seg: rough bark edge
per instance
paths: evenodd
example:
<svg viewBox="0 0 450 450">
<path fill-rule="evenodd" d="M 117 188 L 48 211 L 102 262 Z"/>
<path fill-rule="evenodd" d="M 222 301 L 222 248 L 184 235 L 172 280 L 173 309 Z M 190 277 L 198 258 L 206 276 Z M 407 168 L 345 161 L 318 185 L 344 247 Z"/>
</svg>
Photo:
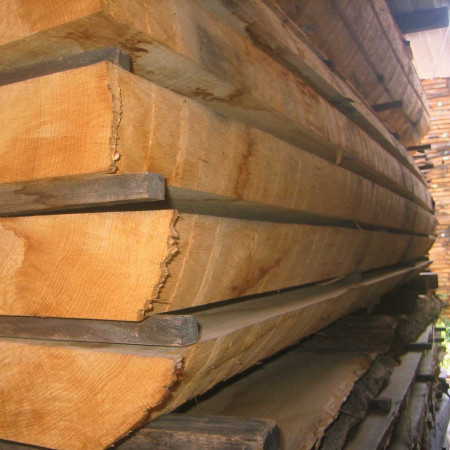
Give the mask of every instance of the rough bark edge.
<svg viewBox="0 0 450 450">
<path fill-rule="evenodd" d="M 353 389 L 342 406 L 337 419 L 332 423 L 324 433 L 321 440 L 316 443 L 314 449 L 329 450 L 335 450 L 343 448 L 348 436 L 349 431 L 363 420 L 367 413 L 370 401 L 380 392 L 383 387 L 387 384 L 395 364 L 394 359 L 389 356 L 379 355 L 365 374 L 356 383 Z"/>
<path fill-rule="evenodd" d="M 111 95 L 113 115 L 112 114 L 111 133 L 109 141 L 111 163 L 107 169 L 107 173 L 116 173 L 118 170 L 117 161 L 119 161 L 121 155 L 118 150 L 119 138 L 120 140 L 119 132 L 123 111 L 122 96 L 119 78 L 119 68 L 114 64 L 107 61 L 108 81 L 108 89 Z"/>
<path fill-rule="evenodd" d="M 165 392 L 162 396 L 160 401 L 153 406 L 148 408 L 140 419 L 134 424 L 125 432 L 114 440 L 115 441 L 109 443 L 107 448 L 114 448 L 125 440 L 129 439 L 131 435 L 138 431 L 138 429 L 144 426 L 150 422 L 152 412 L 162 407 L 167 399 L 170 398 L 171 389 L 173 389 L 176 385 L 182 372 L 183 366 L 183 361 L 182 357 L 176 357 L 173 362 L 174 364 L 174 373 L 172 378 L 168 385 L 162 386 Z"/>
<path fill-rule="evenodd" d="M 179 251 L 178 245 L 179 237 L 177 230 L 176 232 L 175 224 L 179 217 L 178 211 L 174 210 L 169 226 L 169 233 L 167 239 L 167 254 L 160 264 L 160 268 L 161 272 L 159 280 L 153 288 L 151 298 L 147 300 L 144 305 L 143 310 L 138 313 L 138 320 L 146 318 L 153 309 L 152 303 L 158 300 L 160 292 L 170 274 L 168 267 L 169 264 Z"/>
</svg>

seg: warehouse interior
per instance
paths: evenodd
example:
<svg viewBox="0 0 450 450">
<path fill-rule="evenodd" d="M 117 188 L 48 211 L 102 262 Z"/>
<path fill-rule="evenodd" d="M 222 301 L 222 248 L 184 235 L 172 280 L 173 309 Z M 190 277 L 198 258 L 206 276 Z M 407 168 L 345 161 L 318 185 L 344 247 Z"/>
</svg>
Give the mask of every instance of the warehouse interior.
<svg viewBox="0 0 450 450">
<path fill-rule="evenodd" d="M 450 0 L 1 0 L 0 5 L 0 309 L 0 450 L 43 449 L 198 450 L 435 450 L 450 449 Z"/>
</svg>

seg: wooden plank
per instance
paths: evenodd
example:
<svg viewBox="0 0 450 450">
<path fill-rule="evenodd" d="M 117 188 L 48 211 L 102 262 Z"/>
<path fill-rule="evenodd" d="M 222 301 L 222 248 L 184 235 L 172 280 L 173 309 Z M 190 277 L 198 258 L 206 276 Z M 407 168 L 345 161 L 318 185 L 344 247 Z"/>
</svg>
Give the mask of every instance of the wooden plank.
<svg viewBox="0 0 450 450">
<path fill-rule="evenodd" d="M 352 434 L 349 438 L 344 448 L 348 450 L 367 448 L 376 449 L 376 450 L 385 448 L 394 427 L 400 415 L 413 383 L 422 358 L 422 353 L 407 353 L 401 357 L 399 366 L 395 367 L 392 374 L 388 385 L 381 391 L 380 395 L 384 397 L 388 397 L 392 399 L 392 406 L 389 414 L 383 415 L 370 412 L 361 424 L 357 426 Z M 423 332 L 418 341 L 425 339 L 429 333 L 429 328 Z"/>
<path fill-rule="evenodd" d="M 23 340 L 15 342 L 2 337 L 0 347 L 0 361 L 2 391 L 11 389 L 15 392 L 13 402 L 2 395 L 2 414 L 0 418 L 0 438 L 11 441 L 45 447 L 79 449 L 88 447 L 94 449 L 104 448 L 120 434 L 124 434 L 146 415 L 147 409 L 158 406 L 168 394 L 168 388 L 176 382 L 177 372 L 181 366 L 179 358 L 170 355 L 138 357 L 125 352 L 114 353 L 101 351 L 105 344 L 89 347 L 64 347 L 33 344 L 46 341 Z M 17 383 L 21 377 L 18 369 L 34 376 L 20 381 L 21 389 Z M 47 418 L 43 420 L 39 413 L 44 410 Z M 58 373 L 58 386 L 55 385 L 55 374 Z M 14 422 L 23 424 L 17 427 Z M 39 398 L 33 398 L 35 392 Z"/>
<path fill-rule="evenodd" d="M 138 450 L 143 448 L 184 450 L 189 448 L 219 450 L 244 448 L 250 450 L 279 450 L 279 432 L 275 422 L 263 419 L 224 417 L 202 415 L 190 416 L 182 414 L 171 414 L 161 417 L 142 428 L 133 436 L 118 447 L 122 450 Z"/>
<path fill-rule="evenodd" d="M 366 448 L 377 449 L 382 449 L 388 440 L 412 384 L 421 359 L 421 354 L 409 353 L 402 357 L 400 365 L 394 369 L 387 387 L 382 391 L 381 395 L 392 398 L 392 405 L 390 413 L 386 415 L 375 414 L 370 412 L 361 424 L 357 426 L 354 432 L 349 438 L 344 448 L 349 450 Z"/>
<path fill-rule="evenodd" d="M 326 429 L 338 415 L 340 408 L 353 388 L 355 382 L 367 371 L 374 357 L 353 353 L 304 353 L 301 344 L 293 349 L 260 365 L 255 369 L 239 378 L 221 386 L 215 388 L 214 393 L 198 400 L 184 414 L 189 415 L 207 414 L 246 417 L 262 417 L 275 421 L 280 429 L 282 449 L 309 450 L 319 443 Z"/>
<path fill-rule="evenodd" d="M 163 176 L 153 173 L 138 173 L 136 174 L 87 174 L 75 176 L 64 176 L 52 178 L 39 179 L 21 182 L 5 183 L 0 183 L 0 216 L 8 216 L 28 213 L 111 205 L 159 201 L 163 200 L 165 196 L 165 185 Z"/>
<path fill-rule="evenodd" d="M 49 75 L 54 73 L 90 65 L 103 61 L 108 61 L 117 65 L 126 70 L 131 70 L 131 62 L 129 54 L 125 51 L 119 48 L 113 47 L 107 47 L 71 55 L 52 60 L 19 67 L 6 71 L 0 72 L 0 86 L 38 77 Z"/>
<path fill-rule="evenodd" d="M 399 132 L 402 142 L 406 145 L 417 144 L 429 127 L 429 121 L 424 93 L 394 22 L 384 2 L 372 2 L 367 9 L 364 4 L 350 1 L 318 0 L 303 0 L 299 2 L 292 0 L 284 0 L 280 2 L 271 2 L 279 5 L 298 26 L 310 27 L 312 31 L 309 36 L 322 52 L 326 54 L 336 62 L 337 69 L 358 89 L 370 104 L 384 103 L 403 99 L 405 107 L 397 111 L 380 113 L 380 118 L 385 121 L 389 129 Z M 366 25 L 363 29 L 357 25 L 364 19 Z"/>
<path fill-rule="evenodd" d="M 425 272 L 420 274 L 420 277 L 426 279 L 427 283 L 428 289 L 438 289 L 439 287 L 439 273 Z"/>
<path fill-rule="evenodd" d="M 322 448 L 327 449 L 333 448 L 340 449 L 344 448 L 349 432 L 359 424 L 365 418 L 370 407 L 370 403 L 387 384 L 392 373 L 393 368 L 396 364 L 393 358 L 387 355 L 377 355 L 369 369 L 355 384 L 352 391 L 349 395 L 338 416 L 332 424 L 327 429 L 321 444 Z"/>
<path fill-rule="evenodd" d="M 426 150 L 431 149 L 431 144 L 424 144 L 420 145 L 416 145 L 407 147 L 408 150 L 413 150 L 417 151 L 422 152 Z"/>
<path fill-rule="evenodd" d="M 0 166 L 0 182 L 21 183 L 31 179 L 105 172 L 121 174 L 148 172 L 160 173 L 165 177 L 171 199 L 177 201 L 172 207 L 177 208 L 189 196 L 194 199 L 193 205 L 212 208 L 214 197 L 219 213 L 226 202 L 232 208 L 250 211 L 261 207 L 272 215 L 271 220 L 275 221 L 281 207 L 297 218 L 290 221 L 301 221 L 299 216 L 311 215 L 334 219 L 356 221 L 363 226 L 367 223 L 424 234 L 432 233 L 435 226 L 434 216 L 414 203 L 353 173 L 258 130 L 217 114 L 189 99 L 169 91 L 107 63 L 93 65 L 1 87 L 0 94 L 4 107 L 0 112 L 0 124 L 5 123 L 5 131 L 0 138 L 0 155 L 4 163 Z M 41 117 L 45 124 L 45 134 L 35 117 Z M 35 99 L 44 97 L 46 101 L 44 106 Z M 201 211 L 205 214 L 218 214 L 210 211 Z M 82 85 L 82 95 L 76 87 Z M 7 196 L 5 203 L 14 200 Z M 11 110 L 15 111 L 13 120 L 10 114 Z M 78 119 L 68 122 L 67 117 Z"/>
<path fill-rule="evenodd" d="M 225 0 L 202 0 L 203 5 L 281 64 L 310 85 L 322 96 L 362 128 L 393 155 L 401 160 L 415 172 L 419 172 L 411 164 L 404 149 L 389 133 L 381 122 L 372 112 L 357 90 L 349 85 L 323 62 L 325 58 L 317 53 L 317 49 L 302 32 L 283 11 L 279 6 L 270 1 L 252 0 L 244 2 L 229 2 Z"/>
<path fill-rule="evenodd" d="M 423 295 L 428 294 L 428 284 L 427 279 L 421 276 L 418 276 L 413 279 L 409 280 L 407 284 L 403 288 L 406 290 L 415 291 L 419 294 Z"/>
<path fill-rule="evenodd" d="M 376 398 L 371 400 L 369 404 L 369 409 L 379 411 L 385 412 L 389 412 L 391 410 L 392 406 L 392 399 L 388 397 L 378 397 Z"/>
<path fill-rule="evenodd" d="M 421 352 L 429 350 L 432 348 L 433 344 L 429 342 L 418 342 L 414 343 L 411 343 L 405 346 L 405 351 L 410 352 Z"/>
<path fill-rule="evenodd" d="M 0 316 L 0 337 L 7 337 L 83 342 L 150 345 L 165 346 L 185 346 L 194 344 L 198 339 L 198 324 L 193 316 L 185 315 L 155 315 L 140 322 L 128 322 L 97 320 L 63 319 L 27 317 Z"/>
<path fill-rule="evenodd" d="M 393 109 L 402 108 L 403 106 L 403 101 L 399 100 L 395 101 L 383 103 L 380 103 L 372 105 L 372 108 L 377 112 L 379 112 Z"/>
<path fill-rule="evenodd" d="M 54 15 L 49 13 L 46 19 L 35 17 L 32 3 L 26 3 L 30 13 L 24 14 L 33 24 L 34 34 L 28 36 L 25 24 L 22 30 L 12 29 L 17 12 L 14 0 L 8 0 L 3 15 L 8 18 L 2 39 L 2 69 L 21 64 L 45 60 L 50 56 L 72 54 L 80 48 L 91 49 L 107 45 L 116 45 L 130 50 L 134 71 L 155 82 L 196 100 L 219 112 L 271 133 L 290 143 L 345 167 L 402 195 L 422 201 L 425 207 L 430 207 L 423 183 L 395 158 L 307 85 L 208 12 L 193 0 L 171 0 L 162 7 L 158 2 L 143 4 L 139 1 L 116 1 L 113 6 L 107 3 L 93 5 L 91 0 L 84 0 L 77 9 L 68 14 L 58 8 L 60 22 L 55 22 Z M 72 38 L 64 39 L 65 32 Z M 200 41 L 208 44 L 197 46 Z M 150 22 L 158 25 L 148 27 Z"/>
<path fill-rule="evenodd" d="M 419 292 L 415 291 L 403 286 L 390 292 L 383 296 L 383 302 L 377 306 L 377 313 L 380 314 L 396 315 L 407 314 L 413 314 L 417 308 Z"/>
<path fill-rule="evenodd" d="M 384 292 L 426 267 L 426 261 L 407 267 L 376 271 L 363 275 L 359 282 L 342 282 L 332 285 L 293 290 L 198 312 L 194 314 L 202 331 L 199 342 L 190 347 L 169 348 L 134 345 L 82 344 L 54 341 L 23 340 L 7 338 L 0 338 L 0 401 L 2 408 L 0 419 L 0 439 L 56 448 L 105 448 L 151 418 L 170 412 L 191 398 L 209 389 L 219 381 L 229 378 L 353 310 L 371 303 Z M 168 390 L 178 374 L 180 380 L 175 389 Z M 185 362 L 181 369 L 180 358 Z"/>
<path fill-rule="evenodd" d="M 137 321 L 150 313 L 164 312 L 340 277 L 352 272 L 369 270 L 422 257 L 434 241 L 427 237 L 347 228 L 265 222 L 178 213 L 173 210 L 130 211 L 0 218 L 0 245 L 4 250 L 0 265 L 0 277 L 5 280 L 0 286 L 0 314 L 7 315 Z"/>
<path fill-rule="evenodd" d="M 318 334 L 311 337 L 301 345 L 301 350 L 307 352 L 352 352 L 369 353 L 373 352 L 386 353 L 389 349 L 395 337 L 395 331 L 397 324 L 396 320 L 388 316 L 376 315 L 353 315 L 344 318 L 334 323 L 325 329 L 321 330 Z"/>
<path fill-rule="evenodd" d="M 406 403 L 390 441 L 390 446 L 392 449 L 419 448 L 425 445 L 422 440 L 428 414 L 431 389 L 430 382 L 436 382 L 438 377 L 439 367 L 437 356 L 438 345 L 434 345 L 432 349 L 423 355 L 418 371 L 415 378 L 415 382 L 411 389 Z"/>
<path fill-rule="evenodd" d="M 441 8 L 428 9 L 424 9 L 413 11 L 414 12 L 394 16 L 395 19 L 399 27 L 403 34 L 413 33 L 414 32 L 430 30 L 438 28 L 446 28 L 449 24 L 449 18 L 448 7 L 439 7 Z"/>
</svg>

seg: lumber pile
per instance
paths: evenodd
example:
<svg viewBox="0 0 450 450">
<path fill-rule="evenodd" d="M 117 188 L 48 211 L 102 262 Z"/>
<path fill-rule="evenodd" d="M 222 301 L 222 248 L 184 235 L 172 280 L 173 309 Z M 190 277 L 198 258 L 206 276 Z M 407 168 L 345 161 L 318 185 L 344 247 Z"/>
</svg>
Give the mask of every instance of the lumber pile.
<svg viewBox="0 0 450 450">
<path fill-rule="evenodd" d="M 412 348 L 431 337 L 431 327 L 426 325 L 437 318 L 442 304 L 432 295 L 419 299 L 414 313 L 397 315 L 382 315 L 359 312 L 341 319 L 292 348 L 221 384 L 212 391 L 191 401 L 173 413 L 160 418 L 142 428 L 119 444 L 119 449 L 136 448 L 137 443 L 150 448 L 157 448 L 162 435 L 167 448 L 181 448 L 179 440 L 196 436 L 190 448 L 202 448 L 207 432 L 186 434 L 186 429 L 198 423 L 201 429 L 207 422 L 210 427 L 209 435 L 215 435 L 207 441 L 213 449 L 226 439 L 240 434 L 248 448 L 262 448 L 261 440 L 267 439 L 267 428 L 273 429 L 275 422 L 279 430 L 279 449 L 336 449 L 353 445 L 354 437 L 351 428 L 362 421 L 356 428 L 356 434 L 365 444 L 351 448 L 375 448 L 384 438 L 383 426 L 392 435 L 391 442 L 394 446 L 399 436 L 407 437 L 418 436 L 416 424 L 430 431 L 433 409 L 428 409 L 436 392 L 435 380 L 428 380 L 437 366 L 436 353 L 439 344 L 430 343 L 430 351 L 404 351 L 406 342 Z M 249 436 L 241 432 L 247 421 L 260 421 L 266 426 L 252 443 L 248 443 Z M 427 421 L 406 421 L 411 412 L 413 417 L 426 417 Z M 248 434 L 256 429 L 249 422 Z M 390 303 L 390 299 L 384 297 L 381 304 Z M 407 436 L 403 434 L 405 426 L 409 432 Z M 414 448 L 407 443 L 402 448 Z M 419 395 L 426 390 L 428 396 Z M 363 426 L 365 433 L 358 432 Z"/>
<path fill-rule="evenodd" d="M 366 2 L 357 2 L 349 0 L 282 0 L 277 2 L 270 0 L 275 7 L 279 7 L 321 51 L 329 64 L 345 77 L 363 96 L 390 130 L 398 135 L 404 145 L 417 145 L 430 128 L 429 112 L 423 89 L 410 57 L 411 52 L 393 18 L 385 1 L 381 0 Z M 360 25 L 362 20 L 365 24 L 364 28 Z"/>
<path fill-rule="evenodd" d="M 426 270 L 436 222 L 427 183 L 404 147 L 392 136 L 361 97 L 326 65 L 308 42 L 263 0 L 250 0 L 240 6 L 231 2 L 184 0 L 132 0 L 60 2 L 5 0 L 0 18 L 0 122 L 4 131 L 0 138 L 0 405 L 0 440 L 51 448 L 107 448 L 144 423 L 171 412 L 190 399 L 359 308 L 373 307 L 384 293 Z M 272 440 L 273 424 L 252 422 L 250 428 Z M 257 19 L 254 28 L 245 27 L 251 14 Z"/>
<path fill-rule="evenodd" d="M 426 325 L 437 318 L 443 304 L 432 295 L 419 298 L 413 313 L 396 315 L 369 314 L 363 311 L 343 318 L 286 351 L 216 387 L 214 391 L 189 402 L 173 413 L 160 417 L 121 440 L 116 446 L 120 449 L 163 448 L 180 449 L 189 448 L 310 449 L 319 447 L 323 449 L 342 448 L 346 441 L 346 448 L 376 448 L 389 437 L 393 446 L 401 440 L 419 436 L 418 429 L 424 436 L 432 433 L 434 410 L 437 398 L 437 369 L 438 329 Z M 231 325 L 230 304 L 220 311 L 227 326 Z M 3 448 L 20 449 L 30 447 L 2 441 Z M 197 318 L 207 330 L 209 325 L 204 314 L 198 313 Z M 381 306 L 392 301 L 389 297 L 383 297 Z M 429 345 L 429 350 L 419 347 L 425 343 Z M 244 321 L 252 316 L 244 312 Z M 364 447 L 359 446 L 357 440 L 362 440 Z M 330 288 L 322 286 L 323 293 Z M 306 298 L 315 298 L 309 293 Z"/>
<path fill-rule="evenodd" d="M 432 123 L 431 131 L 422 139 L 422 148 L 411 152 L 416 162 L 429 183 L 435 204 L 436 215 L 438 222 L 436 230 L 436 242 L 430 254 L 433 263 L 431 269 L 439 274 L 439 285 L 438 293 L 448 296 L 450 288 L 450 256 L 448 247 L 450 219 L 447 211 L 449 202 L 450 184 L 450 179 L 448 175 L 448 170 L 450 154 L 450 114 L 449 110 L 450 102 L 450 88 L 449 79 L 422 80 L 430 107 Z"/>
</svg>

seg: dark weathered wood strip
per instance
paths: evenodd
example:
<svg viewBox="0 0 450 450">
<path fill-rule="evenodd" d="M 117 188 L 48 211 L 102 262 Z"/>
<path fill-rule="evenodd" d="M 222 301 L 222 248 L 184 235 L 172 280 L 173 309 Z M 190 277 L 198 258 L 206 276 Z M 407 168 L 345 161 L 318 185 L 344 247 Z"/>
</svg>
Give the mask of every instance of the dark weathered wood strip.
<svg viewBox="0 0 450 450">
<path fill-rule="evenodd" d="M 425 144 L 421 145 L 416 145 L 407 147 L 407 150 L 414 151 L 424 152 L 425 150 L 430 149 L 431 149 L 431 144 Z"/>
<path fill-rule="evenodd" d="M 400 100 L 396 101 L 395 101 L 383 103 L 372 105 L 372 107 L 376 112 L 380 112 L 388 110 L 402 108 L 404 103 Z"/>
<path fill-rule="evenodd" d="M 67 70 L 83 67 L 103 61 L 109 61 L 127 70 L 131 70 L 131 60 L 129 54 L 124 50 L 114 47 L 107 47 L 67 56 L 56 59 L 15 68 L 4 72 L 0 72 L 0 86 L 10 84 Z"/>
<path fill-rule="evenodd" d="M 421 278 L 425 279 L 427 283 L 428 289 L 438 289 L 439 287 L 439 277 L 438 273 L 430 272 L 424 272 L 420 274 Z"/>
<path fill-rule="evenodd" d="M 390 379 L 388 386 L 381 392 L 381 396 L 391 398 L 391 411 L 387 414 L 382 414 L 370 411 L 362 423 L 355 428 L 351 437 L 347 442 L 345 448 L 347 450 L 374 449 L 380 449 L 385 448 L 391 434 L 394 426 L 400 414 L 414 380 L 422 356 L 418 354 L 409 353 L 402 357 L 400 365 L 395 367 Z"/>
<path fill-rule="evenodd" d="M 199 416 L 179 414 L 171 414 L 159 418 L 138 431 L 135 435 L 117 447 L 123 450 L 136 450 L 145 448 L 178 450 L 195 449 L 223 450 L 225 449 L 274 450 L 279 448 L 279 430 L 274 421 L 262 419 L 210 416 Z"/>
<path fill-rule="evenodd" d="M 301 347 L 301 351 L 306 352 L 365 352 L 363 353 L 378 352 L 383 353 L 388 351 L 395 337 L 395 330 L 398 322 L 389 316 L 381 315 L 350 315 L 332 324 L 315 335 L 305 341 Z"/>
<path fill-rule="evenodd" d="M 132 174 L 91 174 L 41 179 L 19 182 L 0 184 L 0 216 L 10 216 L 34 212 L 53 211 L 74 208 L 82 208 L 92 206 L 101 206 L 127 203 L 157 201 L 163 200 L 165 196 L 165 185 L 163 175 L 148 172 Z"/>
<path fill-rule="evenodd" d="M 72 319 L 27 317 L 7 316 L 0 316 L 0 337 L 8 337 L 38 339 L 66 341 L 102 343 L 131 344 L 154 346 L 186 346 L 196 343 L 199 337 L 197 321 L 194 316 L 186 315 L 154 315 L 138 323 L 136 322 Z"/>
</svg>

